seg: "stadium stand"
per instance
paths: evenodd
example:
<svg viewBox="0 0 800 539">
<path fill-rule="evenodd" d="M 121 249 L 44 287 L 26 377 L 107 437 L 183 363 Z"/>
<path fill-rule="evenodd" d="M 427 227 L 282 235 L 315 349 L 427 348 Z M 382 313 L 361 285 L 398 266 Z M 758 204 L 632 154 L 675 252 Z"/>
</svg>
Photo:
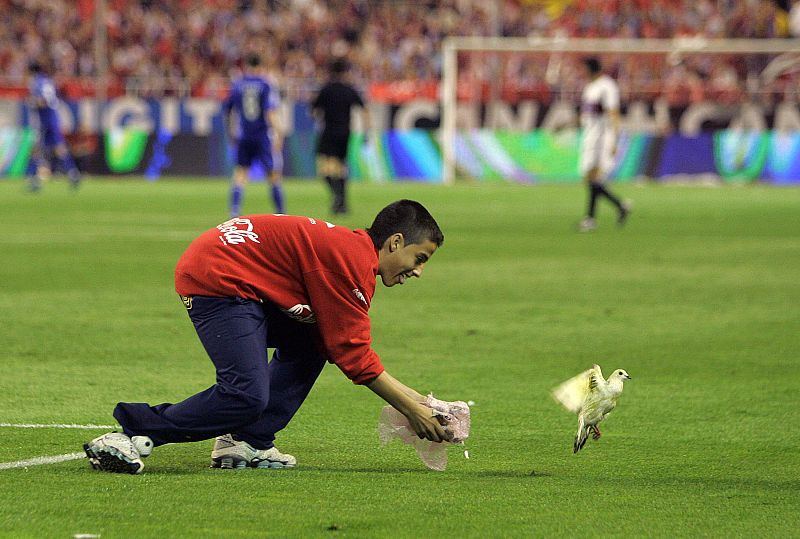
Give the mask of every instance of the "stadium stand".
<svg viewBox="0 0 800 539">
<path fill-rule="evenodd" d="M 788 36 L 790 3 L 767 0 L 510 0 L 495 2 L 472 0 L 410 1 L 360 0 L 107 0 L 106 24 L 109 65 L 108 95 L 132 94 L 158 96 L 166 95 L 220 97 L 227 91 L 232 68 L 250 51 L 270 51 L 273 71 L 280 76 L 282 84 L 295 100 L 308 97 L 322 79 L 331 53 L 348 56 L 362 81 L 434 80 L 441 76 L 440 44 L 444 36 L 455 35 L 622 37 L 668 37 L 687 36 L 756 38 Z M 23 96 L 25 68 L 34 59 L 51 68 L 64 96 L 74 98 L 93 93 L 96 71 L 94 47 L 94 0 L 0 0 L 0 96 Z M 730 79 L 735 73 L 714 71 L 709 65 L 679 66 L 671 79 L 690 82 L 695 76 L 709 82 L 710 92 L 735 97 L 739 83 Z M 684 87 L 666 89 L 674 100 L 696 99 L 701 93 Z M 536 73 L 522 73 L 521 77 L 534 77 Z M 638 73 L 646 77 L 646 65 Z"/>
</svg>

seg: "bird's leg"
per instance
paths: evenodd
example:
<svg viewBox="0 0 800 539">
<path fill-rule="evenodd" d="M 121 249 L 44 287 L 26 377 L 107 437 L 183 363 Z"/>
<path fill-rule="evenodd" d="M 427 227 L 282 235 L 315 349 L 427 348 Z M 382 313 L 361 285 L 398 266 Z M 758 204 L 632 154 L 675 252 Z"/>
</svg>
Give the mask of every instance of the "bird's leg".
<svg viewBox="0 0 800 539">
<path fill-rule="evenodd" d="M 590 427 L 593 433 L 592 437 L 595 441 L 601 437 L 601 433 L 598 427 L 596 425 Z"/>
</svg>

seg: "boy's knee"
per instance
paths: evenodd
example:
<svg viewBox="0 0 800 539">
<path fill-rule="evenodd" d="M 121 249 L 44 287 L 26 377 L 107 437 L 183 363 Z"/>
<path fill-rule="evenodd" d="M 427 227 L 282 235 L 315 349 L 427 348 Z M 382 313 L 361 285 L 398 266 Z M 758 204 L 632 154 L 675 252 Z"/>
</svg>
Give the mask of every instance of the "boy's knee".
<svg viewBox="0 0 800 539">
<path fill-rule="evenodd" d="M 242 405 L 247 414 L 258 418 L 267 408 L 269 401 L 269 395 L 268 388 L 264 388 L 263 390 L 256 391 L 242 394 Z"/>
<path fill-rule="evenodd" d="M 269 400 L 269 391 L 267 386 L 262 388 L 250 388 L 246 389 L 236 388 L 229 388 L 227 391 L 223 390 L 227 394 L 232 409 L 236 410 L 237 414 L 250 420 L 253 420 L 261 415 L 267 407 Z"/>
</svg>

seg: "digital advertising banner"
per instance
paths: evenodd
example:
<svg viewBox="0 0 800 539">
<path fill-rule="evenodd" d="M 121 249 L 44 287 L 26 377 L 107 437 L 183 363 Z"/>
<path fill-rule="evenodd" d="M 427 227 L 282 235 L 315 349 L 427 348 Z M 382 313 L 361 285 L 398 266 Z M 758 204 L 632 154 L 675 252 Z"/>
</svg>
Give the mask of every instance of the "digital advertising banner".
<svg viewBox="0 0 800 539">
<path fill-rule="evenodd" d="M 623 134 L 620 139 L 615 166 L 610 177 L 617 181 L 647 179 L 664 182 L 714 178 L 728 182 L 760 182 L 774 184 L 800 184 L 800 133 L 748 132 L 725 130 L 689 137 L 681 135 L 658 136 L 643 134 Z M 78 164 L 87 174 L 143 176 L 151 180 L 173 176 L 228 177 L 233 169 L 233 146 L 221 130 L 205 136 L 161 131 L 155 133 L 135 128 L 115 128 L 100 136 L 84 135 L 67 137 Z M 482 182 L 567 183 L 580 181 L 578 166 L 581 132 L 577 130 L 550 131 L 539 129 L 526 133 L 480 129 L 458 133 L 455 141 L 458 175 Z M 442 177 L 441 149 L 435 131 L 416 129 L 403 131 L 393 130 L 383 132 L 379 137 L 365 140 L 362 134 L 353 134 L 349 145 L 348 163 L 352 180 L 373 182 L 408 181 L 439 183 Z M 36 131 L 29 128 L 0 128 L 0 178 L 21 178 L 31 171 L 30 163 L 36 146 Z M 284 147 L 284 173 L 285 177 L 312 178 L 316 177 L 315 162 L 316 131 L 295 131 L 287 137 Z M 250 176 L 256 180 L 264 178 L 264 171 L 254 165 Z"/>
<path fill-rule="evenodd" d="M 664 102 L 633 103 L 623 106 L 623 129 L 612 177 L 619 182 L 640 179 L 660 181 L 755 181 L 776 184 L 800 184 L 800 108 L 794 103 L 777 103 L 770 107 L 732 107 L 703 101 L 683 107 L 667 107 Z M 233 166 L 233 147 L 223 125 L 219 100 L 203 98 L 155 99 L 121 96 L 99 104 L 93 98 L 59 102 L 58 114 L 69 145 L 79 167 L 89 175 L 140 175 L 152 180 L 172 176 L 229 177 Z M 578 159 L 582 133 L 576 127 L 579 111 L 572 102 L 521 100 L 512 104 L 502 102 L 458 103 L 458 117 L 475 127 L 459 130 L 454 141 L 458 176 L 484 182 L 579 182 Z M 439 134 L 439 108 L 433 86 L 411 87 L 404 85 L 382 89 L 387 96 L 405 98 L 369 102 L 375 130 L 366 140 L 362 133 L 353 133 L 347 156 L 351 179 L 375 182 L 404 181 L 441 182 L 443 165 Z M 5 113 L 0 127 L 0 178 L 18 178 L 30 173 L 37 150 L 36 117 L 23 100 L 4 100 L 1 108 Z M 316 177 L 315 149 L 318 129 L 307 102 L 285 102 L 281 109 L 288 131 L 283 150 L 284 176 L 300 178 Z M 265 176 L 257 165 L 250 174 L 256 180 Z"/>
</svg>

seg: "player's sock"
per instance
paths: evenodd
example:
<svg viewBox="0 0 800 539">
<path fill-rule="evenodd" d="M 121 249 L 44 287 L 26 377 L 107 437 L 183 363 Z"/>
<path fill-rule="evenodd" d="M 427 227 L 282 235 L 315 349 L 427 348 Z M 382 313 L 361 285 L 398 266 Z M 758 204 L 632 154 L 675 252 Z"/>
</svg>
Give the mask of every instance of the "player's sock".
<svg viewBox="0 0 800 539">
<path fill-rule="evenodd" d="M 334 201 L 333 210 L 334 213 L 347 213 L 346 200 L 346 179 L 337 177 L 332 179 L 332 183 L 335 197 Z"/>
<path fill-rule="evenodd" d="M 324 175 L 324 180 L 333 198 L 334 201 L 335 199 L 335 192 L 333 184 L 333 179 L 330 175 L 326 175 L 325 177 Z M 333 207 L 333 202 L 332 205 Z"/>
<path fill-rule="evenodd" d="M 237 217 L 240 215 L 242 202 L 243 198 L 243 191 L 242 187 L 238 184 L 234 183 L 231 189 L 230 200 L 230 213 L 231 217 Z"/>
<path fill-rule="evenodd" d="M 58 163 L 67 174 L 70 183 L 72 187 L 77 187 L 80 182 L 80 173 L 71 155 L 67 153 L 65 156 L 58 159 L 59 163 Z"/>
<path fill-rule="evenodd" d="M 283 214 L 285 213 L 284 200 L 283 192 L 281 184 L 271 184 L 271 194 L 274 204 L 276 211 L 276 213 Z"/>
<path fill-rule="evenodd" d="M 597 185 L 599 193 L 606 197 L 615 205 L 618 210 L 622 210 L 622 204 L 620 200 L 603 186 L 601 183 Z"/>
<path fill-rule="evenodd" d="M 36 193 L 40 191 L 44 183 L 49 180 L 51 174 L 50 169 L 46 169 L 44 164 L 46 161 L 39 157 L 33 157 L 30 162 L 27 171 L 29 181 L 28 184 L 28 188 L 30 192 Z"/>
<path fill-rule="evenodd" d="M 76 166 L 72 166 L 74 167 L 68 169 L 67 174 L 70 185 L 73 189 L 77 189 L 81 182 L 81 174 L 79 170 Z"/>
<path fill-rule="evenodd" d="M 587 211 L 587 217 L 591 218 L 595 218 L 596 208 L 596 202 L 600 191 L 599 191 L 598 187 L 602 187 L 597 184 L 589 182 L 589 195 Z"/>
</svg>

